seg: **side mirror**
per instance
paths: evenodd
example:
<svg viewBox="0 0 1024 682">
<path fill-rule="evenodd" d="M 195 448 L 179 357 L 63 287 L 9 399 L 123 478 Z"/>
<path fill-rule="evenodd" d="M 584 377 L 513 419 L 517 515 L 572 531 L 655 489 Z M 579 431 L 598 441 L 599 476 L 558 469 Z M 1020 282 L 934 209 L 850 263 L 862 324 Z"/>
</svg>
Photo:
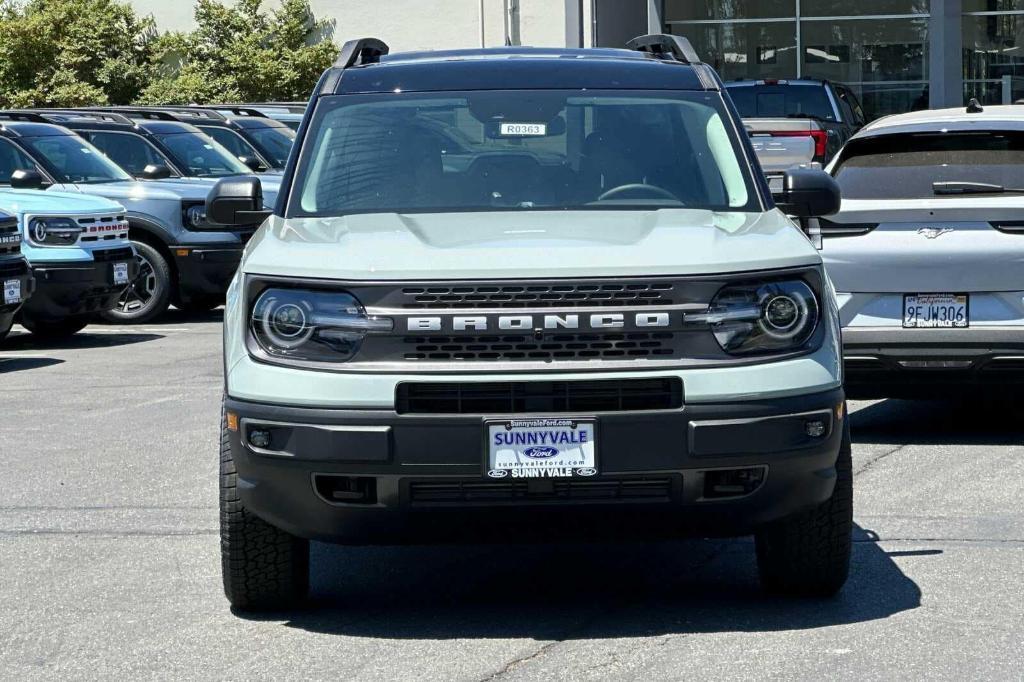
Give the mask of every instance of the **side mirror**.
<svg viewBox="0 0 1024 682">
<path fill-rule="evenodd" d="M 807 168 L 791 168 L 784 173 L 781 191 L 773 194 L 777 207 L 788 215 L 803 219 L 827 216 L 839 212 L 841 204 L 841 191 L 835 180 L 825 171 Z"/>
<path fill-rule="evenodd" d="M 219 180 L 208 195 L 206 206 L 206 215 L 210 222 L 231 227 L 250 227 L 259 225 L 268 217 L 272 215 L 272 211 L 264 209 L 262 187 L 259 179 L 252 176 L 231 176 Z"/>
<path fill-rule="evenodd" d="M 39 189 L 44 186 L 45 181 L 41 173 L 34 169 L 15 169 L 11 175 L 10 180 L 10 186 L 14 189 Z"/>
<path fill-rule="evenodd" d="M 240 156 L 239 160 L 251 170 L 254 172 L 264 172 L 269 169 L 256 157 L 244 156 Z"/>
<path fill-rule="evenodd" d="M 159 180 L 169 178 L 172 176 L 172 172 L 167 166 L 160 164 L 148 164 L 143 168 L 141 175 L 142 178 L 148 180 Z"/>
</svg>

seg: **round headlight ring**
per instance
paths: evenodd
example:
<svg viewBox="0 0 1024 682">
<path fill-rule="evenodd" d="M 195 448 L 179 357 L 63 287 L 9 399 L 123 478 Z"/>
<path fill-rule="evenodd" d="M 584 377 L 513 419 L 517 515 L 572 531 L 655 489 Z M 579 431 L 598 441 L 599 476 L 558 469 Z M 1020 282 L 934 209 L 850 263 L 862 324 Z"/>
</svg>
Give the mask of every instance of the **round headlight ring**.
<svg viewBox="0 0 1024 682">
<path fill-rule="evenodd" d="M 805 286 L 787 286 L 782 292 L 773 286 L 764 294 L 761 303 L 761 315 L 758 321 L 758 325 L 762 332 L 771 337 L 780 340 L 792 339 L 808 331 L 811 326 L 817 322 L 817 305 L 811 290 Z"/>
<path fill-rule="evenodd" d="M 297 303 L 289 301 L 281 301 L 273 298 L 266 302 L 259 324 L 268 341 L 277 348 L 284 351 L 291 350 L 300 346 L 308 341 L 316 330 L 309 323 L 309 311 Z"/>
</svg>

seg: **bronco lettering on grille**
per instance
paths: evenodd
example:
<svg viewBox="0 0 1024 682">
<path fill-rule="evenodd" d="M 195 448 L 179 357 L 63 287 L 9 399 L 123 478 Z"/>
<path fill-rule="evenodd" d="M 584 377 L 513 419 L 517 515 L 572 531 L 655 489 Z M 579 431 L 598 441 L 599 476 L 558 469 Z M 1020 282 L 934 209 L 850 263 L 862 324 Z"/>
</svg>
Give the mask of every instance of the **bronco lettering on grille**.
<svg viewBox="0 0 1024 682">
<path fill-rule="evenodd" d="M 528 331 L 536 329 L 551 330 L 566 329 L 570 330 L 587 329 L 621 329 L 625 327 L 647 329 L 670 327 L 671 317 L 670 312 L 645 311 L 635 314 L 611 313 L 548 315 L 513 315 L 427 316 L 407 317 L 407 330 L 415 332 L 478 331 L 500 330 L 505 331 Z"/>
</svg>

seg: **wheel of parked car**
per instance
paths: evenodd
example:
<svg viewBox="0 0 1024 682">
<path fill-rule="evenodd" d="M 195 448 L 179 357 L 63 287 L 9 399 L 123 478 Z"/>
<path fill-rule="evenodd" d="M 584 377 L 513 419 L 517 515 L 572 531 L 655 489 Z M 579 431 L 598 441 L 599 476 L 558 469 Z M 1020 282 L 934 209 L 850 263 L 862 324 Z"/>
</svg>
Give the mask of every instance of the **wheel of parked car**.
<svg viewBox="0 0 1024 682">
<path fill-rule="evenodd" d="M 761 584 L 768 591 L 800 596 L 829 596 L 838 592 L 848 577 L 852 543 L 851 535 L 853 514 L 851 445 L 848 417 L 844 422 L 842 441 L 836 464 L 836 482 L 832 496 L 826 501 L 814 507 L 772 524 L 756 534 L 756 553 Z"/>
<path fill-rule="evenodd" d="M 220 533 L 223 582 L 225 593 L 232 606 L 249 610 L 279 609 L 292 606 L 303 600 L 308 592 L 309 578 L 309 542 L 276 528 L 248 511 L 241 502 L 238 494 L 236 469 L 231 448 L 225 413 L 222 408 L 220 451 Z"/>
<path fill-rule="evenodd" d="M 166 259 L 158 250 L 144 242 L 132 240 L 132 244 L 136 250 L 138 265 L 138 274 L 119 299 L 117 307 L 99 314 L 104 320 L 114 323 L 138 323 L 150 321 L 167 310 L 170 302 L 171 284 L 171 271 Z"/>
<path fill-rule="evenodd" d="M 73 335 L 86 327 L 89 321 L 87 317 L 81 316 L 68 317 L 55 320 L 34 318 L 23 313 L 21 323 L 29 332 L 42 339 L 60 339 Z"/>
</svg>

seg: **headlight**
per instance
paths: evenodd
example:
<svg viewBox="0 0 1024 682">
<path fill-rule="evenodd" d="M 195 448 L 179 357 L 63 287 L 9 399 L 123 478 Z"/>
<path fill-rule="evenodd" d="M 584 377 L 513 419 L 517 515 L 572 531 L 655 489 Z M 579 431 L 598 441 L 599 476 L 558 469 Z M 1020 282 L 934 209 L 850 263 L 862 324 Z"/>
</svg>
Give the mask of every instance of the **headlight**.
<svg viewBox="0 0 1024 682">
<path fill-rule="evenodd" d="M 686 316 L 687 324 L 708 324 L 722 349 L 731 354 L 742 355 L 790 351 L 799 349 L 810 339 L 817 327 L 820 317 L 818 300 L 810 286 L 801 279 L 757 284 L 730 285 L 723 288 L 714 298 L 706 313 Z"/>
<path fill-rule="evenodd" d="M 195 230 L 210 226 L 207 219 L 205 202 L 198 203 L 184 203 L 182 209 L 182 220 L 183 224 L 186 229 Z"/>
<path fill-rule="evenodd" d="M 362 341 L 368 333 L 391 332 L 394 322 L 389 318 L 370 317 L 356 298 L 344 291 L 327 291 L 280 288 L 268 288 L 261 293 L 252 309 L 250 324 L 251 333 L 261 349 L 272 357 L 303 361 L 338 363 L 348 361 L 357 353 Z"/>
<path fill-rule="evenodd" d="M 74 245 L 83 231 L 75 220 L 68 218 L 35 218 L 31 219 L 28 226 L 27 235 L 30 242 L 38 245 L 51 246 L 65 246 Z"/>
</svg>

